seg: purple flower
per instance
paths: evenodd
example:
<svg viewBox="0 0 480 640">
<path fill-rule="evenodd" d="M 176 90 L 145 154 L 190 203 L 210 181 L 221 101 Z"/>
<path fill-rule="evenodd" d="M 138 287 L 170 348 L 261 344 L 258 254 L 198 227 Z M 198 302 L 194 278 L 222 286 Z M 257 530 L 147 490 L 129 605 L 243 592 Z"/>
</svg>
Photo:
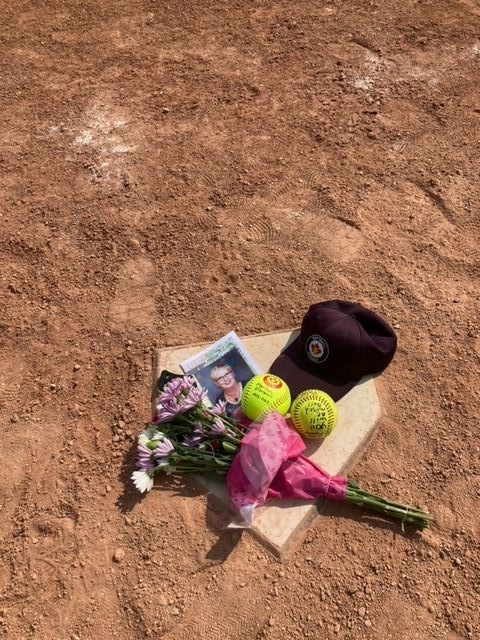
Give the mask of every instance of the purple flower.
<svg viewBox="0 0 480 640">
<path fill-rule="evenodd" d="M 211 432 L 217 436 L 220 436 L 224 434 L 226 430 L 225 426 L 223 422 L 219 416 L 215 420 L 213 425 L 211 429 Z"/>
<path fill-rule="evenodd" d="M 174 447 L 171 441 L 167 437 L 163 436 L 162 438 L 157 440 L 156 447 L 153 452 L 154 457 L 156 458 L 169 456 L 170 452 L 174 450 Z"/>
<path fill-rule="evenodd" d="M 165 385 L 157 400 L 158 404 L 170 404 L 173 406 L 178 403 L 179 397 L 187 395 L 194 384 L 192 377 L 184 376 L 173 379 Z"/>
<path fill-rule="evenodd" d="M 184 413 L 198 405 L 202 404 L 206 396 L 206 392 L 203 388 L 196 386 L 196 385 L 192 377 L 186 377 L 184 386 L 181 392 L 176 397 L 177 406 L 180 413 Z"/>
<path fill-rule="evenodd" d="M 157 397 L 156 413 L 155 418 L 155 423 L 164 423 L 169 422 L 175 418 L 178 413 L 178 409 L 176 404 L 174 400 L 164 399 L 161 403 Z"/>
<path fill-rule="evenodd" d="M 167 422 L 173 419 L 177 415 L 178 411 L 177 401 L 176 399 L 178 394 L 181 393 L 184 385 L 183 378 L 175 378 L 167 383 L 156 399 L 156 422 Z"/>
<path fill-rule="evenodd" d="M 140 470 L 145 471 L 153 469 L 154 465 L 152 458 L 152 451 L 147 447 L 142 444 L 139 444 L 138 449 L 138 457 L 137 468 Z"/>
<path fill-rule="evenodd" d="M 226 402 L 220 399 L 214 406 L 211 410 L 211 412 L 218 416 L 225 415 L 226 403 Z"/>
<path fill-rule="evenodd" d="M 192 435 L 188 436 L 188 435 L 184 437 L 183 444 L 189 448 L 193 448 L 199 445 L 202 441 L 202 435 L 194 432 Z"/>
<path fill-rule="evenodd" d="M 188 378 L 184 376 L 180 377 L 174 378 L 170 381 L 164 386 L 163 393 L 170 396 L 174 398 L 183 391 L 186 382 Z"/>
<path fill-rule="evenodd" d="M 193 378 L 188 376 L 185 376 L 180 378 L 176 378 L 166 384 L 163 390 L 156 399 L 156 411 L 155 422 L 162 423 L 173 420 L 179 413 L 185 413 L 191 409 L 203 403 L 206 396 L 205 390 L 197 386 Z"/>
</svg>

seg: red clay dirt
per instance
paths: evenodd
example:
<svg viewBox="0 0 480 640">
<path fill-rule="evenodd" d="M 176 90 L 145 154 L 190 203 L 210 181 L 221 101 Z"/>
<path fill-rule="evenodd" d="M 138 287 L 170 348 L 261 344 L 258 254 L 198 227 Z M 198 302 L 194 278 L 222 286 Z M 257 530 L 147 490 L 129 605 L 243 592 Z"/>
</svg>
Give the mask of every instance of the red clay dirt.
<svg viewBox="0 0 480 640">
<path fill-rule="evenodd" d="M 0 173 L 1 348 L 0 389 L 2 456 L 0 491 L 0 637 L 16 640 L 240 639 L 326 638 L 380 640 L 478 638 L 479 542 L 479 240 L 480 5 L 475 0 L 395 1 L 156 1 L 19 1 L 2 4 L 0 27 L 1 110 Z M 333 298 L 358 301 L 382 314 L 397 330 L 400 348 L 380 383 L 387 418 L 352 476 L 368 489 L 429 508 L 435 519 L 430 531 L 417 535 L 344 506 L 330 506 L 318 517 L 299 550 L 281 564 L 250 537 L 224 530 L 229 517 L 190 480 L 168 480 L 142 500 L 127 481 L 134 464 L 134 439 L 149 416 L 152 348 L 215 339 L 234 328 L 240 335 L 298 326 L 310 303 Z"/>
</svg>

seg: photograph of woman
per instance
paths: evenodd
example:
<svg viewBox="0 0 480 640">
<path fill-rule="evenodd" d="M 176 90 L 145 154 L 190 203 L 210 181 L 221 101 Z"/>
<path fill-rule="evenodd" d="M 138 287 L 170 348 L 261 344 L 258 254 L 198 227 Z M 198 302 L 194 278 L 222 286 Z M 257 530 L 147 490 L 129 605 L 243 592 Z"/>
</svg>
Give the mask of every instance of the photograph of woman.
<svg viewBox="0 0 480 640">
<path fill-rule="evenodd" d="M 237 379 L 234 369 L 228 363 L 220 363 L 211 369 L 210 374 L 210 378 L 221 391 L 217 401 L 220 400 L 226 403 L 226 409 L 227 415 L 232 415 L 235 409 L 239 408 L 243 389 L 249 379 Z"/>
<path fill-rule="evenodd" d="M 225 412 L 230 416 L 240 409 L 240 403 L 243 390 L 247 382 L 255 375 L 262 371 L 251 356 L 236 334 L 232 331 L 205 349 L 181 363 L 182 370 L 194 377 L 199 385 L 206 391 L 208 400 L 213 406 L 219 401 L 225 402 Z"/>
</svg>

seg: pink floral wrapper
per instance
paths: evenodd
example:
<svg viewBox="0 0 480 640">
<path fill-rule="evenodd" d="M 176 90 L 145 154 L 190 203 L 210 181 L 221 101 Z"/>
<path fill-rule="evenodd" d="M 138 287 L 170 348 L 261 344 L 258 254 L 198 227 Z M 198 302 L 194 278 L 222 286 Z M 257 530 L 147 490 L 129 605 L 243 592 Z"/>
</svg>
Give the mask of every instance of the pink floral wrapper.
<svg viewBox="0 0 480 640">
<path fill-rule="evenodd" d="M 239 452 L 235 457 L 227 475 L 227 485 L 231 501 L 238 512 L 238 517 L 229 526 L 235 528 L 251 528 L 253 521 L 253 515 L 255 507 L 262 505 L 270 498 L 285 499 L 317 500 L 322 497 L 337 500 L 344 500 L 347 482 L 347 478 L 330 476 L 307 458 L 300 454 L 305 450 L 305 445 L 299 434 L 288 426 L 286 419 L 277 413 L 269 413 L 261 423 L 251 423 L 249 432 L 243 438 Z"/>
</svg>

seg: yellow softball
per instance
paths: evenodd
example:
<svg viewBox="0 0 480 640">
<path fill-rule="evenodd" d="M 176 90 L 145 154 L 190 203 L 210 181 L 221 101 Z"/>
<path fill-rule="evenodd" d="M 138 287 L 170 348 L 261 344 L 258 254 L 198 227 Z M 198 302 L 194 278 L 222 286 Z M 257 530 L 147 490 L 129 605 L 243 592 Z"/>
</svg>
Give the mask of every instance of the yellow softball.
<svg viewBox="0 0 480 640">
<path fill-rule="evenodd" d="M 294 426 L 301 435 L 306 438 L 324 438 L 330 434 L 337 424 L 338 417 L 338 413 L 336 405 L 333 399 L 327 394 L 319 390 L 306 390 L 299 394 L 292 404 L 291 409 L 291 419 Z"/>
<path fill-rule="evenodd" d="M 262 374 L 255 376 L 248 381 L 244 389 L 241 400 L 241 408 L 245 416 L 254 421 L 263 418 L 268 411 L 276 411 L 282 415 L 286 415 L 290 407 L 291 401 L 291 396 L 290 391 L 286 383 L 278 377 L 271 374 Z"/>
</svg>

